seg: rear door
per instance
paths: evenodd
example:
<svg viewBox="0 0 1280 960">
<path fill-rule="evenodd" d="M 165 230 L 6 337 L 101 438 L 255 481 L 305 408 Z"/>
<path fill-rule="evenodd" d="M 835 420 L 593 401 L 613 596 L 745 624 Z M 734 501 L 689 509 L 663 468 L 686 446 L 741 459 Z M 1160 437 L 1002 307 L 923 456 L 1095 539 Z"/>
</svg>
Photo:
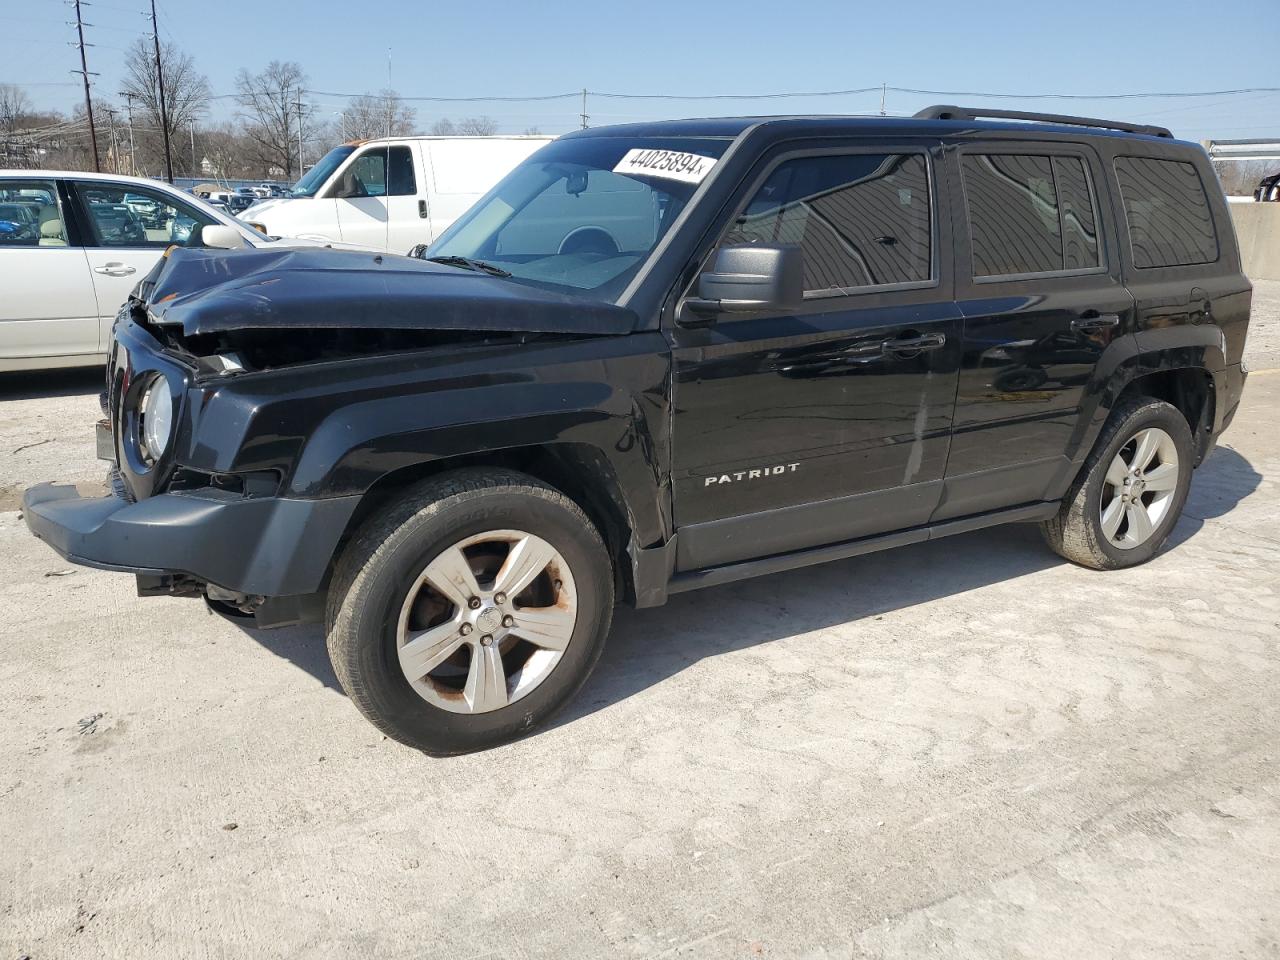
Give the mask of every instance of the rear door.
<svg viewBox="0 0 1280 960">
<path fill-rule="evenodd" d="M 1132 330 L 1133 299 L 1123 285 L 1114 227 L 1098 194 L 1104 179 L 1099 157 L 1085 144 L 1001 141 L 997 143 L 965 142 L 949 153 L 956 230 L 957 298 L 964 317 L 963 349 L 945 488 L 934 521 L 1040 501 L 1069 468 L 1085 389 L 1104 350 L 1115 338 Z"/>
<path fill-rule="evenodd" d="M 0 178 L 0 275 L 3 279 L 3 294 L 0 298 L 0 364 L 21 358 L 93 355 L 99 351 L 98 310 L 86 253 L 73 231 L 74 221 L 55 181 L 47 179 Z"/>
<path fill-rule="evenodd" d="M 949 259 L 936 251 L 949 248 L 948 219 L 934 197 L 932 142 L 776 152 L 749 179 L 717 244 L 796 243 L 805 252 L 805 306 L 785 313 L 724 314 L 708 329 L 673 328 L 673 498 L 678 537 L 677 569 L 697 569 L 925 524 L 939 501 L 952 418 L 961 326 L 952 291 Z"/>
<path fill-rule="evenodd" d="M 1195 158 L 1185 146 L 1161 143 L 1117 141 L 1111 163 L 1124 219 L 1126 278 L 1137 303 L 1136 333 L 1138 346 L 1143 351 L 1163 349 L 1165 336 L 1183 325 L 1217 325 L 1225 340 L 1221 363 L 1238 364 L 1242 356 L 1249 316 L 1250 286 L 1241 269 L 1226 202 L 1203 153 Z"/>
<path fill-rule="evenodd" d="M 202 211 L 163 191 L 133 184 L 98 180 L 70 180 L 69 185 L 77 202 L 81 220 L 85 225 L 86 253 L 98 305 L 98 343 L 101 350 L 107 350 L 114 318 L 136 284 L 154 265 L 170 245 L 199 245 L 201 227 L 217 222 Z"/>
</svg>

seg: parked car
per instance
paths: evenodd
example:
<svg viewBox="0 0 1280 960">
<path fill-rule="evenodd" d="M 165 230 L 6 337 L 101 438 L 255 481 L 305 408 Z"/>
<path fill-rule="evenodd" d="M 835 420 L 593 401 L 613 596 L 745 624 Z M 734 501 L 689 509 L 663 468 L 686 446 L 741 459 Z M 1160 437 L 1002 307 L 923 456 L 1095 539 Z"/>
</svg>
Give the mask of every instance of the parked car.
<svg viewBox="0 0 1280 960">
<path fill-rule="evenodd" d="M 419 243 L 429 243 L 517 164 L 552 138 L 541 136 L 502 137 L 417 137 L 384 139 L 340 145 L 329 152 L 296 183 L 288 197 L 263 201 L 254 207 L 246 221 L 268 235 L 340 241 L 403 254 Z"/>
<path fill-rule="evenodd" d="M 237 216 L 243 213 L 255 204 L 259 202 L 259 198 L 254 193 L 243 193 L 237 192 L 228 199 L 225 204 L 226 208 L 232 215 Z"/>
<path fill-rule="evenodd" d="M 417 259 L 325 250 L 176 251 L 144 281 L 116 324 L 100 453 L 112 463 L 118 494 L 96 500 L 50 484 L 26 491 L 23 514 L 31 530 L 71 561 L 136 572 L 140 594 L 194 596 L 246 626 L 323 620 L 334 671 L 354 705 L 389 736 L 435 754 L 498 744 L 538 726 L 576 693 L 600 655 L 617 599 L 645 608 L 680 592 L 1009 522 L 1038 521 L 1051 549 L 1086 568 L 1116 569 L 1146 562 L 1163 546 L 1183 508 L 1193 474 L 1238 410 L 1251 297 L 1224 199 L 1204 150 L 1154 126 L 940 106 L 914 118 L 749 118 L 650 123 L 574 132 L 527 158 Z"/>
<path fill-rule="evenodd" d="M 160 226 L 168 209 L 153 198 L 132 193 L 126 193 L 123 198 L 125 206 L 142 221 L 145 227 L 155 227 Z"/>
<path fill-rule="evenodd" d="M 4 277 L 4 296 L 0 297 L 0 372 L 95 364 L 105 360 L 113 319 L 137 281 L 151 269 L 170 244 L 200 245 L 206 226 L 219 225 L 232 229 L 248 245 L 269 245 L 267 238 L 185 192 L 148 179 L 77 172 L 0 170 L 0 276 Z"/>
</svg>

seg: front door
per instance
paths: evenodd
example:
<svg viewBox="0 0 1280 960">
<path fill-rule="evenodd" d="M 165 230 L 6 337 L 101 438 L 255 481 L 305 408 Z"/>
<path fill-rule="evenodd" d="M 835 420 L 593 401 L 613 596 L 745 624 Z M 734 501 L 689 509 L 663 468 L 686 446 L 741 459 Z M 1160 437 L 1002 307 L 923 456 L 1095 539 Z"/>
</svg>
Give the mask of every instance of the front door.
<svg viewBox="0 0 1280 960">
<path fill-rule="evenodd" d="M 1132 328 L 1133 300 L 1122 282 L 1114 225 L 1099 214 L 1108 205 L 1099 202 L 1100 167 L 1097 155 L 1083 147 L 1045 143 L 1019 145 L 1001 141 L 1000 146 L 972 144 L 951 155 L 957 244 L 957 298 L 964 317 L 964 345 L 944 497 L 933 519 L 942 520 L 1044 500 L 1071 470 L 1084 391 L 1105 348 Z"/>
<path fill-rule="evenodd" d="M 719 243 L 797 243 L 805 254 L 805 306 L 787 313 L 726 314 L 705 330 L 673 328 L 673 506 L 678 535 L 678 570 L 698 569 L 925 524 L 938 502 L 951 429 L 961 322 L 951 291 L 950 264 L 935 251 L 946 248 L 946 218 L 934 200 L 929 145 L 914 144 L 890 151 L 830 150 L 778 156 L 760 171 Z"/>
<path fill-rule="evenodd" d="M 407 144 L 369 147 L 355 157 L 339 177 L 336 194 L 339 224 L 343 242 L 404 254 L 416 244 L 430 242 L 425 194 L 419 199 L 413 148 Z"/>
</svg>

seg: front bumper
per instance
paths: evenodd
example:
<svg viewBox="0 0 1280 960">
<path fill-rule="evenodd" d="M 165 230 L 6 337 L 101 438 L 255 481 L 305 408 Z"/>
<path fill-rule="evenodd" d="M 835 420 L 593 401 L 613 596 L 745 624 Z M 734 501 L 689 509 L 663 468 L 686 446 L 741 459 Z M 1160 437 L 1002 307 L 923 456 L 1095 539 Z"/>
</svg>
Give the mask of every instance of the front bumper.
<svg viewBox="0 0 1280 960">
<path fill-rule="evenodd" d="M 280 498 L 244 498 L 214 490 L 163 494 L 132 503 L 116 496 L 80 498 L 74 487 L 47 483 L 28 488 L 23 497 L 23 515 L 30 530 L 67 560 L 92 567 L 150 575 L 183 574 L 239 593 L 275 597 L 314 593 L 321 587 L 338 544 L 359 500 L 358 496 L 311 500 Z"/>
</svg>

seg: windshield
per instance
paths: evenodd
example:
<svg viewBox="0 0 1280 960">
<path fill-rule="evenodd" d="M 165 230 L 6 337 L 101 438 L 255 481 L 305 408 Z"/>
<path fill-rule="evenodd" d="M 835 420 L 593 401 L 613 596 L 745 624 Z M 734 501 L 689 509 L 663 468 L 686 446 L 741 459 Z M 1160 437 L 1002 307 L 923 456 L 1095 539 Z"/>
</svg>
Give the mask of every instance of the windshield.
<svg viewBox="0 0 1280 960">
<path fill-rule="evenodd" d="M 510 281 L 614 303 L 731 142 L 726 139 L 694 138 L 644 138 L 599 136 L 554 141 L 523 162 L 442 235 L 427 251 L 426 257 L 460 257 L 484 261 L 510 273 Z"/>
<path fill-rule="evenodd" d="M 292 197 L 313 197 L 320 188 L 348 156 L 356 149 L 355 145 L 341 145 L 332 149 L 298 180 L 288 193 Z"/>
</svg>

